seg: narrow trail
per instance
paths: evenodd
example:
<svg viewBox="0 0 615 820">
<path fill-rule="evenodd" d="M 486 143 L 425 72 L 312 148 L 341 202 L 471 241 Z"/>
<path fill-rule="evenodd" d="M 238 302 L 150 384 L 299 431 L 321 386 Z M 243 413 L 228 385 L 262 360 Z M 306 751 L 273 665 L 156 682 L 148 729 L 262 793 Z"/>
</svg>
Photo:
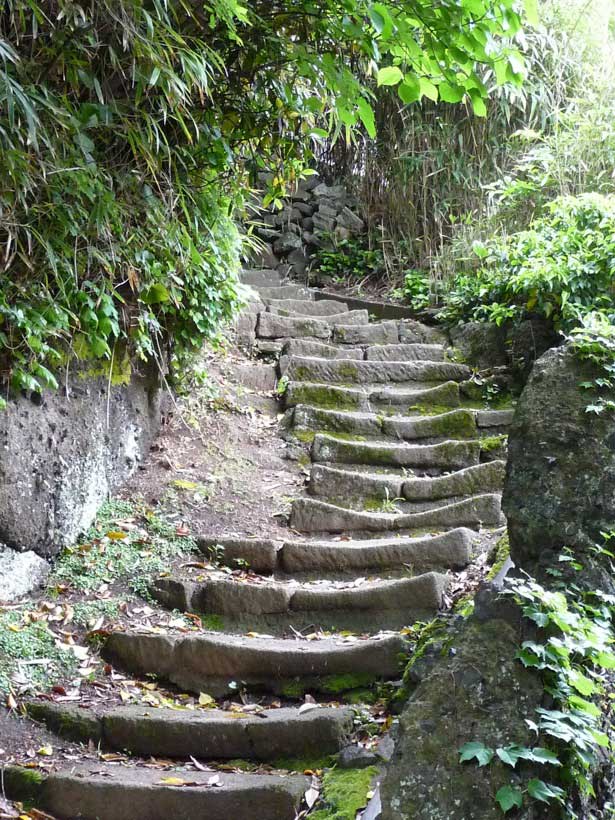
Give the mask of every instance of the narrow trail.
<svg viewBox="0 0 615 820">
<path fill-rule="evenodd" d="M 459 386 L 472 375 L 469 368 L 452 360 L 441 331 L 409 320 L 371 322 L 367 313 L 334 300 L 315 300 L 310 290 L 282 282 L 274 271 L 246 271 L 242 278 L 259 294 L 240 321 L 255 330 L 260 351 L 278 354 L 285 413 L 281 429 L 293 453 L 311 470 L 306 495 L 293 500 L 287 539 L 237 538 L 219 532 L 203 533 L 198 543 L 203 552 L 214 549 L 222 562 L 245 561 L 259 578 L 241 584 L 230 575 L 197 581 L 174 575 L 154 581 L 153 594 L 165 607 L 224 618 L 225 632 L 203 630 L 181 636 L 130 631 L 112 633 L 102 651 L 111 664 L 141 678 L 153 676 L 186 692 L 206 693 L 219 700 L 238 690 L 246 693 L 246 710 L 240 715 L 214 708 L 197 712 L 129 705 L 86 711 L 70 705 L 38 701 L 30 713 L 64 735 L 144 758 L 152 756 L 179 760 L 172 776 L 144 767 L 78 764 L 47 776 L 40 808 L 58 817 L 91 820 L 248 820 L 291 820 L 304 811 L 310 776 L 286 773 L 214 773 L 194 767 L 194 761 L 245 759 L 262 763 L 334 754 L 352 743 L 357 711 L 370 688 L 384 681 L 399 681 L 409 649 L 402 627 L 433 617 L 446 603 L 451 580 L 494 540 L 493 531 L 503 524 L 499 501 L 505 463 L 480 441 L 505 432 L 511 413 L 468 406 Z M 250 695 L 277 698 L 282 707 L 251 711 Z"/>
</svg>

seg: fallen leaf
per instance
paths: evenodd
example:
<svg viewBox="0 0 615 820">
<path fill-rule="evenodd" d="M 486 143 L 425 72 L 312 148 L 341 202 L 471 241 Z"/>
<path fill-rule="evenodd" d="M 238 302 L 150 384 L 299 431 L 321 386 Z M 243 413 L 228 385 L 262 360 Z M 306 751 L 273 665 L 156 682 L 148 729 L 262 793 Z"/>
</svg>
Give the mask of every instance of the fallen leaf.
<svg viewBox="0 0 615 820">
<path fill-rule="evenodd" d="M 53 754 L 53 747 L 50 745 L 45 745 L 37 750 L 37 754 L 43 756 L 52 756 Z"/>
<path fill-rule="evenodd" d="M 309 809 L 311 809 L 319 798 L 320 794 L 318 790 L 312 786 L 307 789 L 304 795 L 304 799 Z"/>
</svg>

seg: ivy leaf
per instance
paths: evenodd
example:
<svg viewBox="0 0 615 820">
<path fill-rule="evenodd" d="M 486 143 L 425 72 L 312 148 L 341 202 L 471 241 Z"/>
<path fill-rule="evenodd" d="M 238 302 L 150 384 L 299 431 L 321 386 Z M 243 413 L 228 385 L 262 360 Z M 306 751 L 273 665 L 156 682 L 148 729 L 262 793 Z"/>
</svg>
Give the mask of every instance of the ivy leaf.
<svg viewBox="0 0 615 820">
<path fill-rule="evenodd" d="M 531 750 L 533 762 L 549 764 L 556 766 L 560 766 L 562 765 L 556 754 L 551 750 L 541 747 L 536 747 Z"/>
<path fill-rule="evenodd" d="M 495 796 L 496 801 L 499 805 L 505 814 L 513 808 L 521 808 L 523 800 L 522 791 L 517 787 L 506 785 L 499 789 Z"/>
<path fill-rule="evenodd" d="M 596 690 L 596 686 L 594 682 L 577 670 L 571 670 L 569 674 L 569 682 L 581 695 L 588 696 L 592 695 Z"/>
<path fill-rule="evenodd" d="M 490 763 L 494 755 L 494 751 L 485 746 L 482 742 L 467 742 L 459 749 L 460 757 L 460 763 L 476 759 L 480 767 L 484 766 Z"/>
<path fill-rule="evenodd" d="M 575 695 L 571 695 L 569 698 L 569 702 L 570 706 L 579 710 L 587 714 L 598 718 L 601 714 L 600 709 L 593 703 Z"/>
<path fill-rule="evenodd" d="M 527 790 L 529 795 L 540 802 L 548 803 L 553 799 L 557 799 L 560 803 L 565 792 L 560 788 L 536 778 L 532 778 L 528 783 Z"/>
<path fill-rule="evenodd" d="M 496 754 L 501 761 L 505 764 L 515 768 L 516 764 L 521 756 L 517 751 L 517 747 L 513 746 L 501 747 L 496 749 Z"/>
<path fill-rule="evenodd" d="M 396 85 L 402 81 L 404 75 L 403 74 L 399 67 L 392 66 L 382 68 L 378 71 L 377 80 L 378 86 L 391 86 Z"/>
</svg>

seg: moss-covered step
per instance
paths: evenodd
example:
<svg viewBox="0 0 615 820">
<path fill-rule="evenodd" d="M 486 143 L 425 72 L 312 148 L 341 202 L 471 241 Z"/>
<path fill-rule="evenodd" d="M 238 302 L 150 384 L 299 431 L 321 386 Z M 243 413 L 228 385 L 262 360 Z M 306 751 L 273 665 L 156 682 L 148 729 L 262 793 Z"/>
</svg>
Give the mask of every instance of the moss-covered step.
<svg viewBox="0 0 615 820">
<path fill-rule="evenodd" d="M 310 495 L 330 499 L 368 499 L 393 501 L 402 498 L 402 487 L 404 479 L 401 475 L 377 473 L 360 472 L 355 470 L 332 467 L 322 464 L 312 464 L 308 490 Z"/>
<path fill-rule="evenodd" d="M 277 554 L 281 546 L 281 542 L 269 539 L 257 538 L 240 538 L 232 536 L 201 534 L 196 536 L 197 547 L 212 561 L 236 569 L 239 564 L 247 563 L 251 570 L 261 573 L 273 573 L 278 563 Z"/>
<path fill-rule="evenodd" d="M 247 285 L 255 287 L 279 287 L 282 282 L 282 277 L 278 272 L 272 269 L 245 269 L 240 272 L 239 277 L 241 283 Z"/>
<path fill-rule="evenodd" d="M 283 300 L 269 300 L 268 305 L 268 311 L 275 314 L 285 316 L 300 315 L 314 317 L 325 317 L 333 315 L 338 315 L 349 312 L 348 306 L 343 303 L 331 300 L 320 300 L 316 301 L 291 299 Z"/>
<path fill-rule="evenodd" d="M 448 381 L 440 385 L 422 389 L 408 389 L 397 387 L 391 387 L 377 388 L 371 391 L 369 400 L 390 407 L 402 406 L 409 410 L 424 407 L 450 407 L 455 408 L 460 405 L 460 396 L 459 385 L 453 381 Z"/>
<path fill-rule="evenodd" d="M 302 678 L 313 691 L 321 691 L 327 676 L 363 674 L 379 679 L 394 679 L 399 673 L 399 656 L 407 650 L 406 641 L 398 634 L 383 634 L 364 639 L 336 636 L 314 641 L 263 637 L 250 637 L 202 633 L 178 636 L 132 632 L 116 632 L 109 637 L 103 649 L 104 657 L 120 666 L 140 675 L 152 674 L 175 684 L 183 690 L 199 693 L 206 692 L 216 697 L 235 691 L 238 681 L 250 689 L 280 693 L 291 679 Z"/>
<path fill-rule="evenodd" d="M 292 419 L 292 426 L 298 430 L 327 432 L 349 434 L 360 436 L 383 436 L 383 421 L 381 417 L 373 413 L 354 411 L 340 411 L 300 404 L 294 407 Z"/>
<path fill-rule="evenodd" d="M 322 756 L 335 753 L 344 746 L 353 728 L 353 711 L 347 708 L 318 708 L 302 713 L 293 708 L 271 709 L 257 712 L 234 712 L 215 709 L 180 710 L 139 706 L 97 707 L 90 709 L 68 704 L 59 704 L 46 701 L 32 701 L 26 706 L 28 714 L 62 737 L 84 742 L 92 741 L 108 749 L 125 750 L 144 757 L 187 758 L 191 756 L 201 760 L 243 759 L 273 762 L 280 758 Z"/>
<path fill-rule="evenodd" d="M 309 613 L 313 618 L 323 613 L 380 612 L 388 610 L 418 611 L 422 613 L 438 610 L 442 603 L 442 596 L 447 584 L 447 577 L 434 571 L 400 579 L 366 581 L 359 586 L 350 581 L 344 586 L 337 582 L 318 581 L 313 583 L 279 582 L 258 583 L 227 577 L 216 577 L 196 583 L 174 579 L 160 578 L 153 584 L 152 593 L 155 598 L 159 589 L 164 590 L 166 606 L 169 602 L 170 590 L 175 593 L 175 608 L 197 613 L 236 616 L 291 615 L 295 613 Z"/>
<path fill-rule="evenodd" d="M 399 342 L 398 322 L 394 321 L 385 321 L 362 326 L 353 326 L 349 324 L 338 325 L 333 330 L 332 338 L 334 342 L 342 344 L 356 345 L 394 344 Z"/>
<path fill-rule="evenodd" d="M 300 532 L 312 533 L 362 531 L 360 532 L 378 532 L 463 527 L 500 526 L 503 522 L 499 494 L 483 494 L 422 512 L 409 514 L 397 513 L 376 513 L 356 511 L 310 498 L 296 499 L 292 505 L 290 527 Z"/>
<path fill-rule="evenodd" d="M 319 571 L 357 571 L 369 569 L 382 569 L 409 566 L 415 571 L 436 568 L 461 569 L 469 563 L 472 544 L 475 534 L 472 530 L 460 527 L 437 535 L 412 538 L 403 536 L 335 541 L 285 541 L 280 555 L 282 569 L 288 573 L 295 573 Z"/>
<path fill-rule="evenodd" d="M 341 359 L 327 360 L 310 357 L 298 357 L 292 356 L 285 374 L 289 380 L 339 384 L 370 384 L 415 382 L 424 383 L 459 381 L 467 377 L 470 372 L 468 366 L 447 362 L 397 362 L 361 361 Z"/>
<path fill-rule="evenodd" d="M 303 775 L 252 774 L 203 771 L 179 767 L 168 769 L 125 764 L 120 766 L 93 761 L 72 764 L 64 771 L 55 771 L 41 778 L 34 801 L 37 809 L 47 812 L 60 820 L 139 820 L 225 820 L 254 817 L 257 806 L 258 816 L 270 820 L 294 820 L 309 782 Z M 12 774 L 7 792 L 8 798 L 12 796 L 11 784 L 18 780 L 18 775 Z"/>
<path fill-rule="evenodd" d="M 425 438 L 446 438 L 450 439 L 461 438 L 475 438 L 477 434 L 474 412 L 466 409 L 454 409 L 445 413 L 419 418 L 389 417 L 384 418 L 382 422 L 383 433 L 387 436 L 402 440 L 417 440 Z"/>
<path fill-rule="evenodd" d="M 285 407 L 290 408 L 300 404 L 340 410 L 345 409 L 354 410 L 367 409 L 369 405 L 369 392 L 359 387 L 344 387 L 308 382 L 291 382 L 287 383 L 283 398 Z"/>
<path fill-rule="evenodd" d="M 478 464 L 480 455 L 480 446 L 478 441 L 447 441 L 437 444 L 424 445 L 398 444 L 376 441 L 346 441 L 324 434 L 316 434 L 312 446 L 311 455 L 313 462 L 326 462 L 350 464 L 359 464 L 384 466 L 389 465 L 426 469 L 436 468 L 454 470 Z"/>
<path fill-rule="evenodd" d="M 445 357 L 445 347 L 440 344 L 393 344 L 389 345 L 380 345 L 368 347 L 366 351 L 366 359 L 369 361 L 443 361 Z"/>
<path fill-rule="evenodd" d="M 413 477 L 402 482 L 401 496 L 410 501 L 422 501 L 433 500 L 484 493 L 492 493 L 501 491 L 503 484 L 506 466 L 504 461 L 496 460 L 466 468 L 446 475 L 434 477 Z"/>
<path fill-rule="evenodd" d="M 304 300 L 313 299 L 313 293 L 307 288 L 298 285 L 288 284 L 284 285 L 270 287 L 266 286 L 257 286 L 254 288 L 258 293 L 261 299 L 266 303 L 272 300 L 299 299 Z"/>
</svg>

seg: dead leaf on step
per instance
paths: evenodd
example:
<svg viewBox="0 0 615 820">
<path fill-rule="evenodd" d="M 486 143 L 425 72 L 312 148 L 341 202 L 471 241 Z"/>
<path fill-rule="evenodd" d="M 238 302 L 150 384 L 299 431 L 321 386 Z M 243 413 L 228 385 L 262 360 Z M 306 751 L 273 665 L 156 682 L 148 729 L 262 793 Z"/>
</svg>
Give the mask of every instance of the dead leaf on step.
<svg viewBox="0 0 615 820">
<path fill-rule="evenodd" d="M 46 756 L 49 757 L 53 755 L 53 747 L 50 745 L 45 745 L 37 750 L 37 754 L 42 756 Z"/>
<path fill-rule="evenodd" d="M 206 707 L 210 706 L 215 705 L 215 701 L 213 697 L 207 693 L 201 692 L 199 695 L 199 701 L 198 699 L 199 706 Z"/>
</svg>

